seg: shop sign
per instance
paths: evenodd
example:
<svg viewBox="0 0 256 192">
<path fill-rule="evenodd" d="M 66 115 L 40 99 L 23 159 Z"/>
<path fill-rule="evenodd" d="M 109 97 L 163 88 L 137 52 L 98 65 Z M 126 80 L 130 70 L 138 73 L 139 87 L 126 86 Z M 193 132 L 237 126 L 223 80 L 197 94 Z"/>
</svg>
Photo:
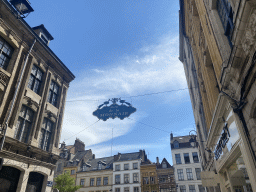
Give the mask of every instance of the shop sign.
<svg viewBox="0 0 256 192">
<path fill-rule="evenodd" d="M 218 160 L 221 155 L 223 151 L 223 150 L 228 142 L 230 137 L 230 134 L 226 123 L 225 125 L 222 132 L 221 136 L 217 145 L 214 152 L 215 156 L 215 159 Z"/>
<path fill-rule="evenodd" d="M 93 112 L 93 115 L 97 117 L 98 117 L 99 120 L 101 120 L 105 121 L 110 118 L 115 119 L 116 117 L 122 120 L 127 117 L 128 117 L 137 110 L 135 109 L 137 108 L 132 107 L 132 105 L 124 100 L 118 99 L 119 98 L 114 98 L 105 102 L 101 105 L 99 105 L 97 110 Z M 111 103 L 113 104 L 110 104 Z"/>
<path fill-rule="evenodd" d="M 52 187 L 53 186 L 53 182 L 51 181 L 47 181 L 47 185 L 48 187 Z"/>
<path fill-rule="evenodd" d="M 201 174 L 202 185 L 205 187 L 208 187 L 217 186 L 219 182 L 219 178 L 217 174 L 214 173 L 216 172 L 210 171 L 202 171 Z"/>
</svg>

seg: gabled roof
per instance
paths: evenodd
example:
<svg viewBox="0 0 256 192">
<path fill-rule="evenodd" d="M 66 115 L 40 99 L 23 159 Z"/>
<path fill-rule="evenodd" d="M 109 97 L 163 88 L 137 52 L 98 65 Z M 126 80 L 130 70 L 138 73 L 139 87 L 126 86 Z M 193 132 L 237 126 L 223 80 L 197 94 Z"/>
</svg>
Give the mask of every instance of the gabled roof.
<svg viewBox="0 0 256 192">
<path fill-rule="evenodd" d="M 86 167 L 87 168 L 83 171 L 82 169 L 80 172 L 96 171 L 101 170 L 112 170 L 113 168 L 114 157 L 112 156 L 110 157 L 106 157 L 94 159 L 90 159 L 85 163 Z M 99 164 L 101 164 L 101 169 L 99 169 Z"/>
<path fill-rule="evenodd" d="M 157 169 L 165 169 L 168 168 L 166 169 L 171 168 L 172 168 L 174 167 L 170 165 L 170 163 L 165 159 L 167 158 L 163 158 L 162 162 L 161 163 L 157 165 Z M 166 168 L 163 168 L 163 163 L 166 163 L 167 167 Z"/>
</svg>

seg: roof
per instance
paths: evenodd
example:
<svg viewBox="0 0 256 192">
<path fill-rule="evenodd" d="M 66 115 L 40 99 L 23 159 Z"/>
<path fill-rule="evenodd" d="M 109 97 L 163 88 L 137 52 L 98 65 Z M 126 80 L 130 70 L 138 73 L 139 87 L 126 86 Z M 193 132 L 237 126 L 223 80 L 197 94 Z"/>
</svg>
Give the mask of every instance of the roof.
<svg viewBox="0 0 256 192">
<path fill-rule="evenodd" d="M 141 159 L 141 157 L 140 152 L 133 152 L 135 153 L 130 153 L 120 154 L 120 158 L 119 156 L 118 160 L 114 161 L 117 162 L 123 161 L 136 160 Z"/>
<path fill-rule="evenodd" d="M 157 169 L 166 169 L 173 168 L 170 164 L 166 159 L 165 157 L 160 164 L 157 164 Z M 163 168 L 163 163 L 165 162 L 167 166 L 166 168 Z"/>
<path fill-rule="evenodd" d="M 191 137 L 190 135 L 186 135 L 188 136 L 183 136 L 173 137 L 173 139 L 171 141 L 172 145 L 175 140 L 179 142 L 180 143 L 186 143 L 190 141 Z"/>
<path fill-rule="evenodd" d="M 87 151 L 78 151 L 75 155 L 72 160 L 74 161 L 78 159 L 79 161 L 87 154 L 89 150 L 85 150 Z"/>
<path fill-rule="evenodd" d="M 113 168 L 114 157 L 112 156 L 110 157 L 106 157 L 94 159 L 90 159 L 85 163 L 86 167 L 86 169 L 79 172 L 97 171 L 100 170 L 112 170 Z M 99 165 L 100 163 L 102 164 L 101 169 L 99 169 Z"/>
<path fill-rule="evenodd" d="M 186 135 L 188 136 L 183 136 L 173 137 L 173 139 L 171 139 L 171 149 L 176 149 L 185 148 L 189 148 L 193 147 L 191 144 L 191 139 L 192 139 L 191 135 Z M 174 148 L 174 145 L 173 144 L 176 140 L 179 144 L 179 147 L 178 148 Z"/>
</svg>

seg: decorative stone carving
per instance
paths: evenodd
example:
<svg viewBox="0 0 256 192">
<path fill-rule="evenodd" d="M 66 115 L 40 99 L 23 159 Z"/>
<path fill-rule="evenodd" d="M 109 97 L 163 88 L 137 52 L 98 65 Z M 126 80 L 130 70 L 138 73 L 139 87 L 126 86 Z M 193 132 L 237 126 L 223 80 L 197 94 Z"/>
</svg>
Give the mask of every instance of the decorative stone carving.
<svg viewBox="0 0 256 192">
<path fill-rule="evenodd" d="M 251 15 L 245 31 L 245 33 L 242 39 L 242 47 L 245 52 L 247 55 L 249 54 L 252 47 L 256 42 L 256 9 L 254 9 Z"/>
</svg>

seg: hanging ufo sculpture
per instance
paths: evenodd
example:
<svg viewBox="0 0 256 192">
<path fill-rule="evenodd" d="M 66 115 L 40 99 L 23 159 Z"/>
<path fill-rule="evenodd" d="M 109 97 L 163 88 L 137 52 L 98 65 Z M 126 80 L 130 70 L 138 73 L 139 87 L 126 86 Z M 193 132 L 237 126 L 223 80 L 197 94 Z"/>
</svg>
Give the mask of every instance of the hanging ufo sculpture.
<svg viewBox="0 0 256 192">
<path fill-rule="evenodd" d="M 127 117 L 128 117 L 137 110 L 135 109 L 137 108 L 132 107 L 132 105 L 124 100 L 122 100 L 118 98 L 114 98 L 105 102 L 101 105 L 99 105 L 97 110 L 93 112 L 93 115 L 97 117 L 98 117 L 99 120 L 101 120 L 105 121 L 110 118 L 115 119 L 116 117 L 122 120 Z M 109 103 L 111 102 L 112 104 Z M 121 104 L 118 104 L 119 103 Z"/>
</svg>

